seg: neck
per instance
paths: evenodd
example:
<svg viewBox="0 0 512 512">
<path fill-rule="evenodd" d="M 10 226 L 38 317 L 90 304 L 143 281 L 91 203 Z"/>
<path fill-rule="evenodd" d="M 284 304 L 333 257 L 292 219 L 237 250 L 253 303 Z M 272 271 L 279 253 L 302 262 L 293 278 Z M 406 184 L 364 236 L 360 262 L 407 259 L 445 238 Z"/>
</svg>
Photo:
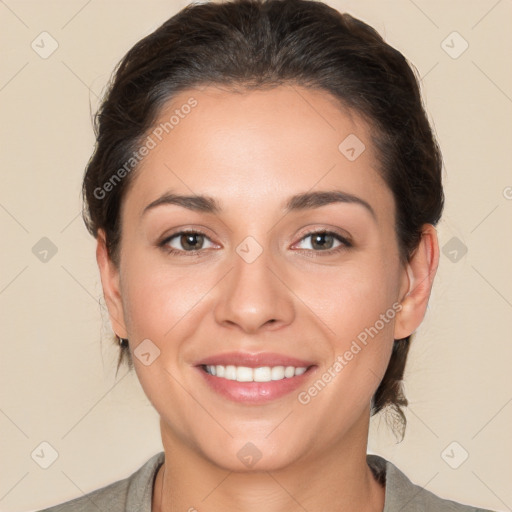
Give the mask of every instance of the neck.
<svg viewBox="0 0 512 512">
<path fill-rule="evenodd" d="M 236 472 L 220 468 L 191 450 L 172 436 L 161 420 L 161 428 L 166 462 L 159 470 L 154 487 L 152 512 L 239 510 L 245 512 L 305 512 L 320 512 L 326 510 L 373 512 L 382 512 L 384 505 L 385 490 L 375 479 L 366 461 L 368 426 L 362 436 L 360 428 L 353 430 L 360 435 L 347 435 L 335 446 L 323 453 L 308 457 L 275 471 Z"/>
</svg>

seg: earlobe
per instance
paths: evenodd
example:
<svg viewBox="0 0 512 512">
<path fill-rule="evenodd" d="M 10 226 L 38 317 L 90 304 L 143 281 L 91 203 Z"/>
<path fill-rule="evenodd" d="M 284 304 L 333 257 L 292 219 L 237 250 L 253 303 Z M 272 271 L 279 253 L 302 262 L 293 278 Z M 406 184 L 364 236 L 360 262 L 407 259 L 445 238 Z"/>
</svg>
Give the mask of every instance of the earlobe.
<svg viewBox="0 0 512 512">
<path fill-rule="evenodd" d="M 127 338 L 127 332 L 124 320 L 124 312 L 121 298 L 119 270 L 110 258 L 107 251 L 105 234 L 103 230 L 99 228 L 97 238 L 96 257 L 97 263 L 99 268 L 103 292 L 108 311 L 111 324 L 116 335 L 122 338 Z"/>
<path fill-rule="evenodd" d="M 418 246 L 409 260 L 405 269 L 407 280 L 406 291 L 401 300 L 402 309 L 396 317 L 394 339 L 402 339 L 412 334 L 419 326 L 424 318 L 439 260 L 439 249 L 436 229 L 431 224 L 424 224 L 422 231 L 422 235 Z"/>
</svg>

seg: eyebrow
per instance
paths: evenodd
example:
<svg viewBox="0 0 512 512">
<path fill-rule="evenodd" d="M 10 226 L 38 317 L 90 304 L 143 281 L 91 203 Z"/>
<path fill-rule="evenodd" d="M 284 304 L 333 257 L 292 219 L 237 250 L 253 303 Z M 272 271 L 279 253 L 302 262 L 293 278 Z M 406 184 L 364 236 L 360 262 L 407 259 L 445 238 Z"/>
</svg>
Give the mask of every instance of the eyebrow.
<svg viewBox="0 0 512 512">
<path fill-rule="evenodd" d="M 343 203 L 356 204 L 364 207 L 376 220 L 376 215 L 374 210 L 368 202 L 354 195 L 342 191 L 332 190 L 327 191 L 322 191 L 308 192 L 295 195 L 289 198 L 285 205 L 285 214 L 294 211 L 300 211 L 318 208 L 327 205 L 337 203 Z M 204 213 L 219 214 L 222 210 L 218 202 L 212 197 L 201 195 L 179 195 L 171 192 L 167 192 L 146 206 L 143 211 L 142 216 L 150 210 L 162 205 L 177 205 L 190 210 Z"/>
</svg>

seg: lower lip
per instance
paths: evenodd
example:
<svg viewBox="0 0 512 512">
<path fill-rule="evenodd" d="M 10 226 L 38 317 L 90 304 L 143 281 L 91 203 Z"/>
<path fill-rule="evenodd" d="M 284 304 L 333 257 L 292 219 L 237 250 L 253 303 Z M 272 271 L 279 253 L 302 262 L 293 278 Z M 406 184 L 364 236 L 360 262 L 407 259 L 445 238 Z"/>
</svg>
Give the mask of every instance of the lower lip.
<svg viewBox="0 0 512 512">
<path fill-rule="evenodd" d="M 309 368 L 301 375 L 274 381 L 264 382 L 240 382 L 236 381 L 214 376 L 208 373 L 201 367 L 196 367 L 212 390 L 233 401 L 254 404 L 260 404 L 272 401 L 291 393 L 301 386 L 310 375 L 315 366 Z"/>
</svg>

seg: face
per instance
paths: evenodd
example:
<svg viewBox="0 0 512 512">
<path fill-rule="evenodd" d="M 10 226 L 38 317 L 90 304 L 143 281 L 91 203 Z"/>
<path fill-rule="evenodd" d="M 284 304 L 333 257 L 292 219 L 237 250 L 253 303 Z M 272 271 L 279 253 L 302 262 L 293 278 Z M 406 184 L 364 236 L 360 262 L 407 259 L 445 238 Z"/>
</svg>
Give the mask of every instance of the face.
<svg viewBox="0 0 512 512">
<path fill-rule="evenodd" d="M 160 415 L 164 439 L 226 469 L 250 469 L 249 457 L 261 457 L 256 468 L 271 470 L 330 453 L 336 447 L 366 441 L 370 401 L 386 369 L 402 311 L 400 303 L 410 284 L 409 269 L 400 263 L 392 194 L 380 175 L 378 159 L 370 140 L 370 129 L 356 114 L 340 109 L 326 93 L 283 85 L 271 90 L 235 93 L 211 87 L 183 92 L 165 108 L 150 135 L 153 143 L 123 200 L 120 267 L 101 271 L 115 332 L 129 339 L 136 371 L 145 392 Z M 172 129 L 166 124 L 177 109 Z"/>
</svg>

